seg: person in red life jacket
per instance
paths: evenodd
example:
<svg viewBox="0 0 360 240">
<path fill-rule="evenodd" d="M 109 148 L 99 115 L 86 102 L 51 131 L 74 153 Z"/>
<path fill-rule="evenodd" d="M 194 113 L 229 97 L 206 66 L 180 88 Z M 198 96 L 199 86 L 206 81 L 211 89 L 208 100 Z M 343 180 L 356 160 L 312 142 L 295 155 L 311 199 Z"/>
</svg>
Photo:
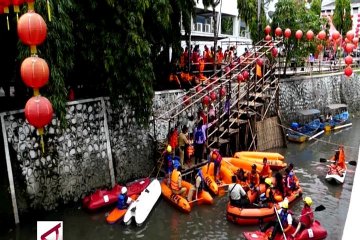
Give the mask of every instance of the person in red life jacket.
<svg viewBox="0 0 360 240">
<path fill-rule="evenodd" d="M 288 211 L 288 203 L 289 202 L 285 201 L 281 203 L 281 208 L 276 210 L 280 220 L 280 223 L 278 219 L 277 219 L 271 222 L 267 223 L 261 231 L 264 232 L 269 228 L 272 226 L 274 226 L 272 233 L 269 239 L 270 240 L 274 239 L 277 233 L 281 233 L 282 232 L 281 227 L 282 226 L 283 231 L 284 229 L 284 233 L 288 232 L 291 229 L 293 220 L 291 215 Z"/>
<path fill-rule="evenodd" d="M 129 197 L 127 195 L 127 189 L 126 187 L 122 187 L 121 192 L 118 197 L 117 208 L 121 210 L 122 209 L 127 209 L 132 201 L 134 201 Z"/>
<path fill-rule="evenodd" d="M 222 157 L 218 150 L 216 149 L 215 149 L 211 151 L 209 155 L 209 158 L 207 166 L 208 167 L 207 171 L 208 173 L 210 163 L 213 162 L 214 164 L 214 179 L 218 184 L 218 179 L 220 179 L 220 172 Z"/>
<path fill-rule="evenodd" d="M 252 166 L 252 170 L 247 175 L 247 182 L 251 189 L 258 191 L 259 190 L 260 178 L 260 177 L 256 169 L 257 168 L 256 164 L 253 164 Z"/>
<path fill-rule="evenodd" d="M 309 229 L 312 225 L 314 221 L 314 216 L 313 212 L 311 208 L 312 203 L 312 199 L 310 197 L 306 197 L 302 200 L 304 201 L 304 206 L 301 212 L 301 215 L 299 219 L 299 222 L 295 231 L 291 236 L 294 238 L 299 231 L 305 229 Z"/>
<path fill-rule="evenodd" d="M 176 150 L 178 146 L 178 134 L 179 136 L 178 132 L 177 127 L 176 125 L 175 128 L 171 129 L 169 136 L 169 144 L 172 148 L 172 150 Z"/>
<path fill-rule="evenodd" d="M 267 157 L 263 158 L 263 167 L 259 174 L 260 176 L 260 182 L 263 183 L 265 179 L 271 177 L 272 173 L 271 168 L 270 170 L 270 166 L 267 161 Z"/>
<path fill-rule="evenodd" d="M 329 168 L 328 173 L 331 174 L 337 174 L 342 177 L 345 170 L 345 168 L 340 167 L 338 159 L 335 154 L 334 162 L 329 166 Z"/>
</svg>

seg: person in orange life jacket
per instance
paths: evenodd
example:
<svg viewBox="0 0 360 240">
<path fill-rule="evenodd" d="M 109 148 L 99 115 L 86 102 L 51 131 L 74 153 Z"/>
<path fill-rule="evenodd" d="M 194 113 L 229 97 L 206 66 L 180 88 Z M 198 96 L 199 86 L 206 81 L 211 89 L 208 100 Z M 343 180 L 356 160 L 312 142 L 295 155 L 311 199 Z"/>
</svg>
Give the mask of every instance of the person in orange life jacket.
<svg viewBox="0 0 360 240">
<path fill-rule="evenodd" d="M 339 146 L 339 150 L 337 151 L 338 153 L 338 158 L 337 156 L 338 161 L 337 165 L 341 168 L 345 169 L 346 168 L 345 159 L 344 152 L 344 148 L 343 146 Z"/>
<path fill-rule="evenodd" d="M 281 208 L 276 210 L 278 213 L 279 219 L 280 219 L 280 223 L 279 223 L 278 219 L 277 219 L 266 224 L 263 229 L 260 230 L 263 232 L 264 232 L 269 228 L 272 226 L 274 226 L 271 236 L 269 239 L 271 240 L 275 238 L 276 234 L 281 232 L 281 229 L 280 224 L 281 224 L 282 227 L 284 231 L 284 233 L 288 232 L 291 229 L 293 220 L 291 215 L 288 211 L 288 203 L 289 202 L 285 201 L 281 203 Z"/>
<path fill-rule="evenodd" d="M 117 208 L 120 209 L 127 209 L 130 204 L 133 200 L 129 197 L 127 195 L 127 189 L 126 187 L 122 187 L 121 191 L 121 195 L 120 193 L 118 197 Z"/>
<path fill-rule="evenodd" d="M 259 175 L 256 170 L 256 164 L 254 164 L 253 163 L 251 172 L 247 174 L 247 182 L 251 189 L 253 188 L 254 190 L 258 191 L 259 189 L 260 179 Z"/>
<path fill-rule="evenodd" d="M 232 177 L 232 184 L 229 185 L 229 195 L 230 205 L 241 208 L 246 206 L 249 205 L 250 202 L 246 193 L 240 184 L 236 183 L 237 182 L 237 178 L 234 174 Z"/>
<path fill-rule="evenodd" d="M 240 184 L 243 188 L 247 188 L 249 187 L 247 183 L 247 177 L 243 169 L 241 168 L 239 169 L 238 169 L 236 173 L 237 179 L 238 179 Z"/>
<path fill-rule="evenodd" d="M 181 172 L 182 168 L 181 165 L 176 168 L 178 169 L 174 169 L 172 172 L 171 177 L 171 189 L 174 194 L 177 194 L 185 196 L 186 194 L 186 190 L 188 190 L 184 187 L 182 187 L 182 176 L 180 170 Z"/>
<path fill-rule="evenodd" d="M 301 212 L 301 215 L 299 219 L 299 222 L 295 231 L 291 236 L 294 238 L 299 231 L 305 229 L 309 229 L 312 225 L 314 221 L 314 216 L 313 212 L 311 208 L 312 203 L 312 199 L 310 197 L 306 197 L 302 200 L 304 201 L 304 206 Z"/>
<path fill-rule="evenodd" d="M 171 129 L 169 136 L 169 144 L 175 152 L 176 147 L 177 149 L 178 143 L 178 133 L 177 126 L 174 127 L 176 128 Z"/>
<path fill-rule="evenodd" d="M 265 158 L 267 157 L 263 158 L 263 167 L 260 173 L 259 172 L 260 178 L 260 182 L 263 183 L 266 178 L 271 177 L 271 172 L 272 174 L 270 167 L 270 166 L 267 162 L 267 158 Z"/>
<path fill-rule="evenodd" d="M 208 173 L 210 163 L 213 162 L 214 164 L 214 178 L 215 182 L 218 182 L 218 177 L 220 178 L 220 176 L 218 176 L 220 174 L 220 170 L 221 166 L 222 157 L 217 149 L 215 149 L 211 151 L 209 155 L 209 158 L 207 166 L 208 167 L 207 171 Z"/>
<path fill-rule="evenodd" d="M 180 133 L 178 138 L 179 148 L 180 162 L 182 166 L 184 166 L 185 150 L 186 148 L 189 144 L 190 143 L 187 137 L 188 129 L 188 128 L 185 124 L 182 128 L 182 132 Z"/>
</svg>

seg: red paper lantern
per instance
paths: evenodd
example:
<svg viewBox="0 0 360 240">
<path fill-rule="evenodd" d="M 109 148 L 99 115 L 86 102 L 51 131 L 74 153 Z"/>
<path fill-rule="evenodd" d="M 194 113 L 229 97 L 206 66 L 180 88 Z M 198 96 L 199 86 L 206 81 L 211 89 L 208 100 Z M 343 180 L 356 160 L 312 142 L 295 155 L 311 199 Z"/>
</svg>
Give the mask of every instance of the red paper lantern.
<svg viewBox="0 0 360 240">
<path fill-rule="evenodd" d="M 240 83 L 240 82 L 244 81 L 244 78 L 242 74 L 239 74 L 237 77 L 238 82 Z"/>
<path fill-rule="evenodd" d="M 353 40 L 354 45 L 357 45 L 359 41 L 359 38 L 358 37 L 354 37 Z"/>
<path fill-rule="evenodd" d="M 268 35 L 271 31 L 271 27 L 268 25 L 267 25 L 264 30 L 265 34 Z"/>
<path fill-rule="evenodd" d="M 279 27 L 278 26 L 275 30 L 275 34 L 278 38 L 279 37 L 282 35 L 282 29 Z"/>
<path fill-rule="evenodd" d="M 340 38 L 340 33 L 336 30 L 335 30 L 332 35 L 332 39 L 336 40 Z"/>
<path fill-rule="evenodd" d="M 47 34 L 47 27 L 45 22 L 43 18 L 38 14 L 34 12 L 29 12 L 22 15 L 19 20 L 18 23 L 17 29 L 18 35 L 20 39 L 25 45 L 29 45 L 31 48 L 31 53 L 34 54 L 36 53 L 36 45 L 38 45 L 42 43 L 45 39 Z"/>
<path fill-rule="evenodd" d="M 227 88 L 223 87 L 220 89 L 220 97 L 222 97 L 226 95 L 226 89 Z"/>
<path fill-rule="evenodd" d="M 32 125 L 37 128 L 42 128 L 51 122 L 53 115 L 53 110 L 52 105 L 48 99 L 42 96 L 34 96 L 28 100 L 25 106 L 25 116 L 29 123 Z"/>
<path fill-rule="evenodd" d="M 41 58 L 36 56 L 32 56 L 27 58 L 22 62 L 20 71 L 21 73 L 21 77 L 23 81 L 28 87 L 35 88 L 40 88 L 45 85 L 48 81 L 49 77 L 49 69 L 48 65 L 45 60 Z"/>
<path fill-rule="evenodd" d="M 308 30 L 310 31 L 307 31 L 306 36 L 307 40 L 312 40 L 314 36 L 314 34 L 312 30 Z"/>
<path fill-rule="evenodd" d="M 277 48 L 272 48 L 271 52 L 273 57 L 277 57 L 278 53 L 278 52 Z"/>
<path fill-rule="evenodd" d="M 207 104 L 208 106 L 211 100 L 210 97 L 206 95 L 203 99 L 202 101 L 203 105 L 207 106 Z"/>
<path fill-rule="evenodd" d="M 259 59 L 256 60 L 258 61 L 256 61 L 259 66 L 262 67 L 263 65 L 263 61 L 260 57 Z"/>
<path fill-rule="evenodd" d="M 3 8 L 3 13 L 7 13 L 8 15 L 9 11 L 9 7 L 11 3 L 10 0 L 0 0 L 0 6 L 4 7 Z"/>
<path fill-rule="evenodd" d="M 269 34 L 265 36 L 265 41 L 271 41 L 272 39 L 272 38 Z"/>
<path fill-rule="evenodd" d="M 12 3 L 14 10 L 15 13 L 19 13 L 20 11 L 19 7 L 22 3 L 23 5 L 24 0 L 12 0 Z"/>
<path fill-rule="evenodd" d="M 354 45 L 351 43 L 347 43 L 344 48 L 345 52 L 348 53 L 348 54 L 352 52 L 353 50 Z"/>
<path fill-rule="evenodd" d="M 318 37 L 320 40 L 324 40 L 326 37 L 326 32 L 323 30 L 318 33 Z"/>
<path fill-rule="evenodd" d="M 303 34 L 304 33 L 300 30 L 297 30 L 295 34 L 295 37 L 299 40 L 302 38 Z"/>
<path fill-rule="evenodd" d="M 199 87 L 196 87 L 196 92 L 198 92 L 202 91 L 202 87 L 201 86 L 197 86 Z"/>
<path fill-rule="evenodd" d="M 347 40 L 348 38 L 351 42 L 353 40 L 354 36 L 354 32 L 350 30 L 350 32 L 349 30 L 346 34 Z"/>
<path fill-rule="evenodd" d="M 352 75 L 353 71 L 351 67 L 349 66 L 347 66 L 344 71 L 344 74 L 348 77 L 350 77 Z"/>
<path fill-rule="evenodd" d="M 211 92 L 210 95 L 211 100 L 214 101 L 217 99 L 217 96 L 215 92 Z"/>
<path fill-rule="evenodd" d="M 225 73 L 229 73 L 230 71 L 230 67 L 228 66 L 226 67 L 225 68 Z"/>
<path fill-rule="evenodd" d="M 353 62 L 353 58 L 349 55 L 345 57 L 345 62 L 347 65 L 351 65 Z"/>
<path fill-rule="evenodd" d="M 288 27 L 286 30 L 285 28 L 284 34 L 285 38 L 290 38 L 291 34 L 291 31 Z"/>
<path fill-rule="evenodd" d="M 183 98 L 183 104 L 186 106 L 190 104 L 191 102 L 191 98 L 190 100 L 189 96 L 185 95 Z"/>
<path fill-rule="evenodd" d="M 245 70 L 242 74 L 244 79 L 244 80 L 248 80 L 249 76 L 249 72 Z"/>
</svg>

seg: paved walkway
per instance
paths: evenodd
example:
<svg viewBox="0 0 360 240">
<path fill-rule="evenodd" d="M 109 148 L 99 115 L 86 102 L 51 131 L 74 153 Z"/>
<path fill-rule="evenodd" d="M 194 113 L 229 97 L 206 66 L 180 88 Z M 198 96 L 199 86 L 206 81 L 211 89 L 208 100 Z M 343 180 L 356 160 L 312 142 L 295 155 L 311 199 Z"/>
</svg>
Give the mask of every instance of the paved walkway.
<svg viewBox="0 0 360 240">
<path fill-rule="evenodd" d="M 360 171 L 355 171 L 355 173 L 350 203 L 345 224 L 343 232 L 342 240 L 350 240 L 359 239 L 359 225 L 358 225 L 360 209 Z M 360 161 L 360 147 L 359 145 L 358 160 L 358 164 Z"/>
</svg>

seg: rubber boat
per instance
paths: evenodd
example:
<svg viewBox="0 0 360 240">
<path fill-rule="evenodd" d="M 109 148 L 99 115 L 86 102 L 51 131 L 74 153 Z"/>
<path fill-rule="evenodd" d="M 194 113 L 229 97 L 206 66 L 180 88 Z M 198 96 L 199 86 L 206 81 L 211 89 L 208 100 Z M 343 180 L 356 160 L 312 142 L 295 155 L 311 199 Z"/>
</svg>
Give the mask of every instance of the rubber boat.
<svg viewBox="0 0 360 240">
<path fill-rule="evenodd" d="M 329 167 L 329 171 L 327 173 L 325 178 L 328 182 L 333 183 L 343 184 L 345 179 L 346 173 L 346 169 L 343 169 L 343 170 L 342 174 L 338 174 L 340 173 L 335 169 L 330 166 Z"/>
<path fill-rule="evenodd" d="M 290 129 L 287 134 L 288 141 L 302 143 L 306 141 L 320 130 L 321 123 L 319 117 L 321 112 L 317 109 L 309 109 L 307 110 L 302 110 L 297 113 L 300 124 L 297 122 L 293 122 L 291 125 L 291 129 Z"/>
<path fill-rule="evenodd" d="M 186 198 L 181 195 L 177 194 L 174 194 L 170 188 L 167 184 L 167 179 L 164 179 L 161 183 L 161 191 L 164 198 L 181 211 L 186 213 L 190 213 L 192 208 L 196 203 L 197 205 L 204 204 L 213 204 L 213 199 L 209 193 L 210 192 L 208 192 L 204 190 L 198 193 L 198 197 L 197 195 L 198 200 L 189 202 Z M 186 197 L 190 189 L 194 187 L 192 184 L 186 181 L 182 180 L 182 187 L 184 187 L 187 189 L 186 193 Z"/>
<path fill-rule="evenodd" d="M 293 239 L 291 236 L 292 233 L 294 233 L 295 229 L 293 226 L 286 235 L 287 239 L 296 240 L 319 240 L 326 239 L 327 235 L 327 230 L 321 225 L 319 221 L 315 220 L 311 228 L 302 230 Z M 244 232 L 243 234 L 246 240 L 267 240 L 270 235 L 271 237 L 272 228 L 270 228 L 265 232 L 258 231 L 250 232 Z M 274 239 L 275 240 L 283 240 L 284 238 L 282 233 L 277 233 Z"/>
<path fill-rule="evenodd" d="M 231 169 L 233 170 L 233 169 L 237 168 L 237 169 L 241 168 L 245 171 L 251 171 L 252 167 L 253 163 L 254 164 L 257 166 L 256 170 L 260 172 L 262 170 L 263 166 L 262 161 L 261 164 L 248 161 L 242 161 L 241 159 L 232 157 L 230 158 L 226 158 L 225 156 L 222 160 L 222 164 L 226 166 L 225 163 L 227 163 L 227 165 L 232 165 Z M 228 166 L 227 166 L 228 168 L 230 167 Z"/>
<path fill-rule="evenodd" d="M 112 224 L 116 223 L 118 221 L 124 217 L 125 213 L 126 213 L 128 208 L 124 209 L 118 209 L 116 206 L 109 214 L 106 218 L 107 223 Z M 137 199 L 139 195 L 135 195 L 131 196 L 132 199 L 135 200 Z"/>
<path fill-rule="evenodd" d="M 210 163 L 209 168 L 207 164 L 205 165 L 201 168 L 203 175 L 205 183 L 211 192 L 216 195 L 219 195 L 219 188 L 226 186 L 232 182 L 232 176 L 234 175 L 233 171 L 229 169 L 226 165 L 221 164 L 220 173 L 220 179 L 218 179 L 218 183 L 217 181 L 216 183 L 213 175 L 214 171 L 214 163 Z M 222 161 L 223 163 L 224 159 L 224 157 Z"/>
<path fill-rule="evenodd" d="M 259 205 L 259 207 L 243 208 L 232 206 L 228 202 L 226 211 L 227 211 L 226 217 L 228 221 L 236 223 L 242 225 L 253 225 L 265 223 L 270 221 L 276 218 L 276 215 L 274 211 L 274 203 L 270 203 L 264 206 Z M 295 191 L 293 191 L 291 195 L 286 197 L 286 199 L 290 205 L 300 198 L 302 194 L 302 189 L 300 188 Z M 248 190 L 247 194 L 252 204 L 257 197 Z M 265 188 L 260 187 L 261 190 Z M 275 204 L 282 203 L 281 202 L 275 203 Z M 282 196 L 280 199 L 282 200 Z"/>
<path fill-rule="evenodd" d="M 161 194 L 161 186 L 159 180 L 155 179 L 151 181 L 151 182 L 141 193 L 137 200 L 131 203 L 127 211 L 124 216 L 123 220 L 126 225 L 130 225 L 132 221 L 132 219 L 134 219 L 137 226 L 141 226 L 145 221 L 159 198 Z"/>
<path fill-rule="evenodd" d="M 278 171 L 286 167 L 287 165 L 288 164 L 282 161 L 284 160 L 267 160 L 268 165 L 269 165 L 271 170 Z M 240 162 L 249 162 L 251 165 L 255 163 L 255 164 L 263 166 L 263 158 L 257 158 L 241 157 L 237 157 L 237 160 L 238 158 Z M 234 159 L 233 161 L 235 161 Z"/>
<path fill-rule="evenodd" d="M 118 184 L 117 184 L 110 190 L 98 190 L 94 193 L 88 196 L 84 197 L 83 202 L 83 207 L 89 210 L 96 210 L 103 207 L 112 205 L 113 204 L 117 202 L 118 195 L 120 194 L 122 186 Z M 143 178 L 130 183 L 126 184 L 127 190 L 128 188 L 127 195 L 130 196 L 135 195 L 139 195 L 150 183 L 150 178 Z"/>
<path fill-rule="evenodd" d="M 269 160 L 283 160 L 285 159 L 284 156 L 278 153 L 274 152 L 266 152 L 248 151 L 243 151 L 239 152 L 236 152 L 234 155 L 235 158 L 243 158 L 241 157 L 249 158 L 253 158 L 262 159 L 265 157 Z"/>
<path fill-rule="evenodd" d="M 327 173 L 325 178 L 328 182 L 333 183 L 343 184 L 345 179 L 347 167 L 346 165 L 345 158 L 344 148 L 340 147 L 338 152 L 338 156 L 335 156 L 335 155 L 331 157 L 330 161 L 334 161 L 336 157 L 339 159 L 339 163 L 341 161 L 345 162 L 344 163 L 345 168 L 340 168 L 340 166 L 336 167 L 333 164 L 328 166 L 329 169 Z M 342 170 L 340 174 L 338 170 Z"/>
</svg>

